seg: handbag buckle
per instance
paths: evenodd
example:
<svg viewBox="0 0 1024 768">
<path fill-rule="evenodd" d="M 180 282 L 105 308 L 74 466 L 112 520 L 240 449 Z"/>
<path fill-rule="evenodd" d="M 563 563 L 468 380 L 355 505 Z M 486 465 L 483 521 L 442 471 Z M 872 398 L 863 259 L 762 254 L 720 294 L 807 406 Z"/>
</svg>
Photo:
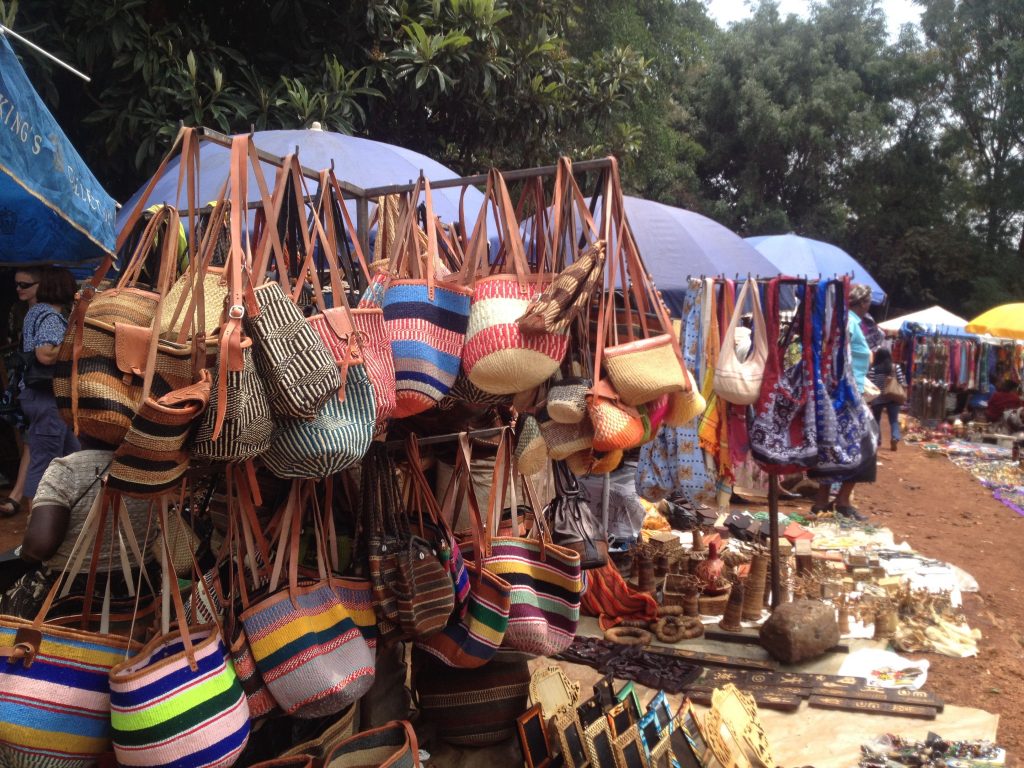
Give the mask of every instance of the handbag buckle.
<svg viewBox="0 0 1024 768">
<path fill-rule="evenodd" d="M 24 667 L 27 669 L 31 666 L 39 650 L 42 640 L 42 631 L 33 626 L 19 628 L 16 633 L 13 646 L 14 652 L 11 657 L 14 660 L 21 659 Z"/>
<path fill-rule="evenodd" d="M 228 317 L 231 319 L 242 319 L 244 315 L 244 307 L 239 304 L 231 305 L 228 309 Z"/>
</svg>

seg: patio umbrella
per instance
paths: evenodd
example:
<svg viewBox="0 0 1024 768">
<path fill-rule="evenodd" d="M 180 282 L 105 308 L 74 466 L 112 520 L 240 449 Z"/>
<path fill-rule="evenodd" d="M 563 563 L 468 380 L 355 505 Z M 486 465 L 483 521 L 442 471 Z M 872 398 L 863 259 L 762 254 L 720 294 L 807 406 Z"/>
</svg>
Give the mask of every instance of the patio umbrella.
<svg viewBox="0 0 1024 768">
<path fill-rule="evenodd" d="M 114 247 L 115 201 L 106 193 L 67 138 L 32 86 L 6 38 L 0 33 L 0 102 L 4 124 L 0 133 L 0 265 L 54 263 L 72 265 L 98 259 Z"/>
<path fill-rule="evenodd" d="M 338 179 L 366 189 L 386 185 L 414 182 L 421 169 L 430 181 L 457 178 L 459 174 L 428 157 L 403 148 L 376 141 L 313 128 L 306 130 L 275 130 L 255 132 L 252 138 L 259 149 L 280 157 L 298 150 L 299 160 L 304 166 L 317 170 L 328 168 L 333 163 Z M 200 162 L 199 199 L 204 203 L 214 199 L 229 172 L 230 149 L 205 139 L 200 146 Z M 157 182 L 150 197 L 152 203 L 164 202 L 184 206 L 184 201 L 177 201 L 178 160 L 174 158 Z M 460 188 L 433 191 L 434 212 L 445 222 L 454 222 L 460 218 L 459 200 Z M 464 205 L 469 229 L 475 220 L 483 199 L 482 193 L 473 188 L 467 191 Z M 145 183 L 123 207 L 117 223 L 119 230 L 145 187 Z M 254 202 L 261 197 L 250 169 L 249 199 Z M 268 183 L 272 183 L 276 169 L 264 162 L 262 166 Z M 319 185 L 313 180 L 307 180 L 309 192 L 315 194 Z"/>
<path fill-rule="evenodd" d="M 969 322 L 966 327 L 967 331 L 980 334 L 989 334 L 996 337 L 1012 339 L 1024 340 L 1024 303 L 1010 303 L 993 308 L 983 313 Z"/>
<path fill-rule="evenodd" d="M 747 276 L 771 277 L 779 274 L 779 268 L 731 230 L 709 218 L 695 212 L 633 197 L 625 196 L 626 213 L 644 263 L 673 315 L 680 314 L 688 276 Z"/>
<path fill-rule="evenodd" d="M 779 272 L 788 275 L 826 278 L 838 275 L 851 274 L 853 282 L 867 284 L 871 289 L 872 303 L 884 303 L 886 294 L 870 274 L 851 256 L 842 249 L 828 243 L 792 234 L 785 235 L 749 237 L 745 240 L 775 265 Z"/>
</svg>

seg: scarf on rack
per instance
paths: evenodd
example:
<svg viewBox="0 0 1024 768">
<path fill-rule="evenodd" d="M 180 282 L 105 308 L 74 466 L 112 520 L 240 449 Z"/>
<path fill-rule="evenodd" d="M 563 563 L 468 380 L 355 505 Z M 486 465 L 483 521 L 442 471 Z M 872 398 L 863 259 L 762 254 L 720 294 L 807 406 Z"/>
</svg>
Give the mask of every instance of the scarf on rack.
<svg viewBox="0 0 1024 768">
<path fill-rule="evenodd" d="M 650 594 L 633 590 L 625 581 L 610 559 L 604 567 L 586 571 L 588 587 L 581 597 L 581 608 L 584 613 L 597 617 L 600 628 L 605 630 L 618 625 L 625 620 L 655 621 L 657 617 L 658 604 Z"/>
</svg>

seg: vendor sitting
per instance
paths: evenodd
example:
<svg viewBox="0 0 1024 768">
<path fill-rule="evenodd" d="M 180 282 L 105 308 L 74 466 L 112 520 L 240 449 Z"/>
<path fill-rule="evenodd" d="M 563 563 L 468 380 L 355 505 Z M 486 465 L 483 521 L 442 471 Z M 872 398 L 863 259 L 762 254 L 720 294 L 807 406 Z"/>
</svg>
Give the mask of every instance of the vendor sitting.
<svg viewBox="0 0 1024 768">
<path fill-rule="evenodd" d="M 990 396 L 985 413 L 988 421 L 994 423 L 1001 419 L 1005 411 L 1021 407 L 1024 403 L 1020 396 L 1018 384 L 1008 377 L 998 384 L 994 393 Z"/>
<path fill-rule="evenodd" d="M 83 436 L 83 450 L 52 460 L 43 474 L 35 497 L 20 551 L 21 559 L 39 566 L 22 577 L 4 593 L 0 593 L 0 613 L 30 619 L 35 618 L 53 584 L 59 577 L 72 556 L 76 542 L 97 496 L 102 491 L 102 479 L 111 464 L 113 453 Z M 129 597 L 128 586 L 121 569 L 121 550 L 119 544 L 111 542 L 111 522 L 108 514 L 97 559 L 95 587 L 99 607 L 109 574 L 112 598 Z M 150 520 L 150 503 L 144 500 L 122 497 L 120 515 L 122 531 L 130 524 L 153 580 L 159 575 L 152 567 L 152 542 L 157 538 L 158 524 L 156 519 Z M 83 573 L 76 576 L 70 594 L 84 595 L 91 556 L 91 548 L 85 557 Z M 128 558 L 133 570 L 133 582 L 140 582 L 137 560 L 128 546 Z M 144 593 L 150 591 L 143 581 Z"/>
</svg>

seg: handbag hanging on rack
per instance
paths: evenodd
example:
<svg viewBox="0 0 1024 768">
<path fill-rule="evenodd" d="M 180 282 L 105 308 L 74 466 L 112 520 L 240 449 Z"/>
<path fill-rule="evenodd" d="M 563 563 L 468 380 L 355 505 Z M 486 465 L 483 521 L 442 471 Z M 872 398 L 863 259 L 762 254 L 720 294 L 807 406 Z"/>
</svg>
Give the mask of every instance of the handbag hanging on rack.
<svg viewBox="0 0 1024 768">
<path fill-rule="evenodd" d="M 460 369 L 469 317 L 472 290 L 459 283 L 459 278 L 439 279 L 437 232 L 429 181 L 421 174 L 400 219 L 389 270 L 393 275 L 384 294 L 383 307 L 385 324 L 391 341 L 397 388 L 395 418 L 402 418 L 420 413 L 432 407 L 448 393 Z M 420 253 L 418 229 L 415 222 L 415 210 L 421 192 L 425 195 L 426 218 L 426 253 Z"/>
<path fill-rule="evenodd" d="M 732 316 L 724 335 L 724 339 L 714 372 L 714 388 L 717 395 L 728 402 L 739 405 L 752 405 L 757 401 L 761 391 L 768 351 L 765 321 L 761 306 L 759 286 L 753 278 L 748 278 L 737 298 Z M 751 301 L 753 324 L 753 348 L 749 357 L 741 362 L 737 356 L 735 338 L 748 297 Z"/>
<path fill-rule="evenodd" d="M 532 301 L 546 289 L 552 278 L 547 257 L 549 250 L 544 244 L 548 237 L 542 222 L 546 207 L 539 178 L 526 188 L 536 190 L 532 245 L 537 258 L 535 265 L 528 263 L 518 222 L 504 179 L 496 169 L 489 171 L 484 199 L 468 247 L 462 270 L 465 283 L 473 285 L 473 295 L 462 365 L 471 382 L 485 392 L 496 394 L 512 394 L 533 389 L 541 384 L 557 370 L 568 347 L 568 334 L 544 332 L 524 335 L 517 322 Z M 489 259 L 487 225 L 489 207 L 494 212 L 500 242 L 495 259 Z"/>
<path fill-rule="evenodd" d="M 608 555 L 607 533 L 583 497 L 576 477 L 563 462 L 555 462 L 554 469 L 556 493 L 544 512 L 553 540 L 558 544 L 579 553 L 581 570 L 601 567 L 606 564 Z"/>
</svg>

